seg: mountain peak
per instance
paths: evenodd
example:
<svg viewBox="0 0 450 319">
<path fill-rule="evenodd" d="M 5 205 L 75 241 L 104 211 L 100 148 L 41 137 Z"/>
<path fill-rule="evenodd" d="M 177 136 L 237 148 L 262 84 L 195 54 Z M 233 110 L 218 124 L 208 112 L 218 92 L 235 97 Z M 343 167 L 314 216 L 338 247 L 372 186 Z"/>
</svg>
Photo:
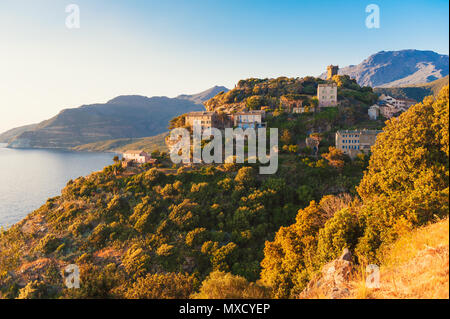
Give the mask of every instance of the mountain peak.
<svg viewBox="0 0 450 319">
<path fill-rule="evenodd" d="M 135 105 L 138 104 L 146 104 L 151 99 L 147 97 L 139 95 L 120 95 L 108 101 L 107 104 L 130 104 L 130 103 Z"/>
<path fill-rule="evenodd" d="M 230 90 L 229 89 L 223 86 L 219 86 L 215 85 L 215 86 L 209 89 L 202 92 L 196 94 L 188 95 L 185 94 L 177 96 L 178 99 L 182 99 L 189 100 L 196 103 L 201 104 L 206 101 L 212 98 L 222 91 L 224 92 L 228 92 Z"/>
<path fill-rule="evenodd" d="M 350 65 L 339 70 L 339 74 L 345 74 L 357 80 L 358 84 L 362 86 L 383 87 L 389 87 L 407 85 L 413 85 L 421 83 L 427 83 L 444 77 L 449 74 L 449 56 L 440 54 L 433 51 L 427 50 L 406 49 L 397 51 L 380 51 L 370 56 L 357 65 Z M 321 77 L 326 76 L 323 73 Z"/>
</svg>

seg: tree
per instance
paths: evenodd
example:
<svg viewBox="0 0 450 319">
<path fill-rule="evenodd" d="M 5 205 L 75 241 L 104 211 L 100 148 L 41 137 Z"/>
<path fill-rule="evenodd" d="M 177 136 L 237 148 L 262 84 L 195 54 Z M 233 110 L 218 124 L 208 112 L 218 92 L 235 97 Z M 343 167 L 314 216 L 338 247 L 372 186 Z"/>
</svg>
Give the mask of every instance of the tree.
<svg viewBox="0 0 450 319">
<path fill-rule="evenodd" d="M 125 297 L 132 299 L 187 299 L 195 291 L 198 286 L 198 282 L 193 275 L 178 273 L 168 273 L 164 274 L 148 274 L 144 277 L 138 278 L 131 288 L 127 290 Z"/>
<path fill-rule="evenodd" d="M 342 169 L 343 168 L 345 163 L 344 160 L 344 153 L 340 150 L 339 150 L 334 147 L 329 147 L 329 152 L 327 153 L 322 154 L 322 157 L 327 160 L 329 165 L 333 167 L 338 169 Z"/>
<path fill-rule="evenodd" d="M 264 100 L 262 96 L 254 95 L 256 96 L 251 96 L 246 99 L 246 106 L 251 110 L 259 109 L 264 103 Z"/>
<path fill-rule="evenodd" d="M 449 118 L 448 85 L 441 90 L 438 98 L 426 97 L 423 102 L 413 106 L 398 118 L 394 118 L 388 121 L 383 133 L 379 134 L 373 148 L 368 170 L 358 188 L 358 192 L 363 200 L 368 200 L 382 196 L 391 196 L 395 194 L 402 194 L 409 207 L 408 211 L 413 212 L 421 223 L 426 222 L 433 214 L 444 215 L 448 214 L 448 198 L 444 195 L 448 193 L 449 159 L 449 142 L 448 138 Z"/>
<path fill-rule="evenodd" d="M 287 227 L 281 227 L 276 234 L 273 242 L 266 242 L 264 250 L 264 258 L 261 264 L 262 268 L 261 279 L 264 284 L 272 288 L 272 292 L 275 298 L 287 298 L 294 294 L 299 293 L 306 285 L 315 269 L 315 252 L 317 244 L 317 237 L 319 230 L 324 224 L 326 220 L 326 214 L 315 201 L 312 201 L 309 206 L 304 209 L 298 211 L 295 223 Z"/>
<path fill-rule="evenodd" d="M 214 271 L 203 281 L 199 292 L 191 296 L 191 298 L 196 299 L 261 299 L 270 297 L 269 292 L 266 288 L 256 283 L 249 283 L 245 278 L 228 273 L 219 271 Z"/>
<path fill-rule="evenodd" d="M 292 136 L 288 129 L 284 129 L 282 134 L 280 138 L 281 142 L 286 145 L 291 144 L 292 138 Z"/>
<path fill-rule="evenodd" d="M 238 183 L 245 185 L 253 185 L 255 181 L 255 173 L 253 168 L 251 167 L 242 167 L 238 172 L 235 178 L 235 181 Z"/>
<path fill-rule="evenodd" d="M 383 133 L 379 134 L 373 147 L 368 169 L 365 174 L 357 190 L 364 203 L 360 216 L 364 225 L 364 234 L 358 244 L 357 251 L 360 257 L 372 261 L 377 261 L 376 251 L 381 244 L 394 240 L 406 226 L 412 227 L 426 223 L 436 217 L 448 216 L 449 206 L 449 142 L 448 138 L 449 122 L 449 90 L 448 85 L 442 89 L 437 98 L 427 97 L 421 103 L 411 106 L 409 110 L 398 117 L 388 121 Z"/>
<path fill-rule="evenodd" d="M 309 102 L 310 106 L 310 107 L 312 110 L 316 110 L 317 106 L 318 108 L 319 102 L 317 97 L 312 97 L 314 98 L 311 98 Z"/>
<path fill-rule="evenodd" d="M 179 115 L 181 116 L 176 117 L 169 121 L 169 130 L 171 130 L 180 127 L 184 127 L 185 125 L 185 119 L 186 115 L 185 114 Z"/>
</svg>

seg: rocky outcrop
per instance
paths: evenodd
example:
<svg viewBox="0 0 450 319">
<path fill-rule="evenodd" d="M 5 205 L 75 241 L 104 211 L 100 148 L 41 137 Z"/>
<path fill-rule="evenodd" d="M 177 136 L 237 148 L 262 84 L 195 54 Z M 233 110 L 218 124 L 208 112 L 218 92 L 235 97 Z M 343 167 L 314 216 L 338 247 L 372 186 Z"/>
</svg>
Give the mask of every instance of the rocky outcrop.
<svg viewBox="0 0 450 319">
<path fill-rule="evenodd" d="M 449 74 L 449 56 L 436 53 L 432 51 L 410 50 L 402 50 L 398 51 L 381 51 L 369 57 L 357 65 L 353 65 L 338 69 L 340 74 L 345 74 L 357 80 L 358 84 L 362 86 L 381 87 L 391 87 L 427 83 L 444 77 Z M 326 78 L 326 72 L 319 77 Z"/>
<path fill-rule="evenodd" d="M 346 247 L 341 256 L 341 257 L 326 264 L 318 275 L 311 280 L 308 285 L 300 295 L 299 299 L 313 299 L 317 298 L 340 299 L 345 298 L 350 296 L 350 288 L 349 281 L 354 268 L 352 261 L 352 254 Z"/>
</svg>

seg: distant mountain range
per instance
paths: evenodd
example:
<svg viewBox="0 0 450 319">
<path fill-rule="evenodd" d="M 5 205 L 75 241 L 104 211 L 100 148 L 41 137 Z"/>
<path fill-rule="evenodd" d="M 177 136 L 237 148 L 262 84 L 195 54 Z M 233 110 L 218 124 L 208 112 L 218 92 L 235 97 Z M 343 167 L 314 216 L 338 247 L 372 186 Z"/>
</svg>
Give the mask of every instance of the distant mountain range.
<svg viewBox="0 0 450 319">
<path fill-rule="evenodd" d="M 431 95 L 437 95 L 442 88 L 444 86 L 449 84 L 449 76 L 447 75 L 446 77 L 439 79 L 429 83 L 398 87 L 379 87 L 374 89 L 374 93 L 389 95 L 396 98 L 408 98 L 413 99 L 419 102 L 423 100 L 424 97 Z"/>
<path fill-rule="evenodd" d="M 119 96 L 106 103 L 100 104 L 84 105 L 78 108 L 66 109 L 50 119 L 39 123 L 16 128 L 0 134 L 0 143 L 9 143 L 9 147 L 20 148 L 72 148 L 89 143 L 104 142 L 101 147 L 110 147 L 125 143 L 124 139 L 132 139 L 126 142 L 141 142 L 134 139 L 154 136 L 167 131 L 168 121 L 174 117 L 187 112 L 205 110 L 203 103 L 211 99 L 220 93 L 230 91 L 222 86 L 215 86 L 205 91 L 197 94 L 187 95 L 180 95 L 175 98 L 162 97 L 128 96 Z M 403 50 L 401 51 L 382 51 L 375 54 L 366 59 L 359 64 L 345 67 L 339 70 L 339 74 L 347 74 L 356 80 L 360 85 L 376 87 L 376 93 L 384 93 L 399 97 L 409 97 L 419 101 L 426 95 L 433 94 L 435 86 L 440 87 L 449 73 L 449 57 L 431 51 Z M 435 84 L 425 84 L 443 78 Z M 389 90 L 388 87 L 398 87 Z M 322 79 L 327 75 L 321 74 Z M 152 145 L 160 142 L 156 142 L 152 141 Z"/>
<path fill-rule="evenodd" d="M 0 143 L 9 143 L 17 136 L 27 131 L 30 131 L 34 129 L 39 125 L 37 124 L 29 124 L 31 125 L 27 125 L 11 129 L 1 134 L 0 135 Z"/>
<path fill-rule="evenodd" d="M 225 92 L 224 93 L 229 91 L 230 90 L 223 86 L 215 86 L 213 87 L 200 93 L 191 95 L 181 95 L 177 96 L 177 99 L 184 99 L 189 100 L 198 104 L 201 104 L 206 101 L 212 98 L 221 92 Z"/>
<path fill-rule="evenodd" d="M 449 56 L 436 53 L 432 51 L 408 50 L 403 50 L 399 51 L 382 51 L 370 56 L 359 64 L 340 68 L 339 74 L 344 74 L 356 79 L 359 85 L 363 86 L 380 87 L 390 87 L 407 86 L 426 83 L 445 77 L 449 74 Z M 320 77 L 325 78 L 327 73 L 323 73 Z"/>
<path fill-rule="evenodd" d="M 65 109 L 52 118 L 40 123 L 12 129 L 0 135 L 0 142 L 9 143 L 8 147 L 17 148 L 70 148 L 89 143 L 108 140 L 126 138 L 137 138 L 153 136 L 167 131 L 168 121 L 174 117 L 187 112 L 205 110 L 201 103 L 217 93 L 227 89 L 223 87 L 214 87 L 206 91 L 192 95 L 182 95 L 176 98 L 160 97 L 148 97 L 135 95 L 129 96 L 119 96 L 103 104 L 84 105 L 77 108 Z"/>
</svg>

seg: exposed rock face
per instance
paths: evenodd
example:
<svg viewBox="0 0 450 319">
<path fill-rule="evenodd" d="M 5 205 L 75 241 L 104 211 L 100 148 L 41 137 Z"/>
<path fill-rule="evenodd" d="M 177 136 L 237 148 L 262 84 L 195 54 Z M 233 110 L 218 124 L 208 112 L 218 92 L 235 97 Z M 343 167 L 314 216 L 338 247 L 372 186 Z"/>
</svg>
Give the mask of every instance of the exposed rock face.
<svg viewBox="0 0 450 319">
<path fill-rule="evenodd" d="M 349 281 L 353 270 L 353 264 L 351 260 L 352 256 L 350 251 L 346 248 L 345 248 L 341 257 L 326 264 L 322 269 L 321 273 L 310 281 L 307 287 L 299 296 L 302 299 L 326 298 L 333 299 L 339 299 L 349 297 L 350 291 Z"/>
<path fill-rule="evenodd" d="M 357 65 L 352 65 L 339 69 L 339 74 L 345 74 L 357 80 L 358 84 L 362 86 L 381 87 L 391 87 L 427 83 L 444 77 L 449 74 L 449 55 L 442 55 L 432 51 L 408 50 L 402 50 L 400 51 L 381 51 L 369 57 Z M 326 73 L 322 73 L 321 78 L 326 78 Z"/>
</svg>

